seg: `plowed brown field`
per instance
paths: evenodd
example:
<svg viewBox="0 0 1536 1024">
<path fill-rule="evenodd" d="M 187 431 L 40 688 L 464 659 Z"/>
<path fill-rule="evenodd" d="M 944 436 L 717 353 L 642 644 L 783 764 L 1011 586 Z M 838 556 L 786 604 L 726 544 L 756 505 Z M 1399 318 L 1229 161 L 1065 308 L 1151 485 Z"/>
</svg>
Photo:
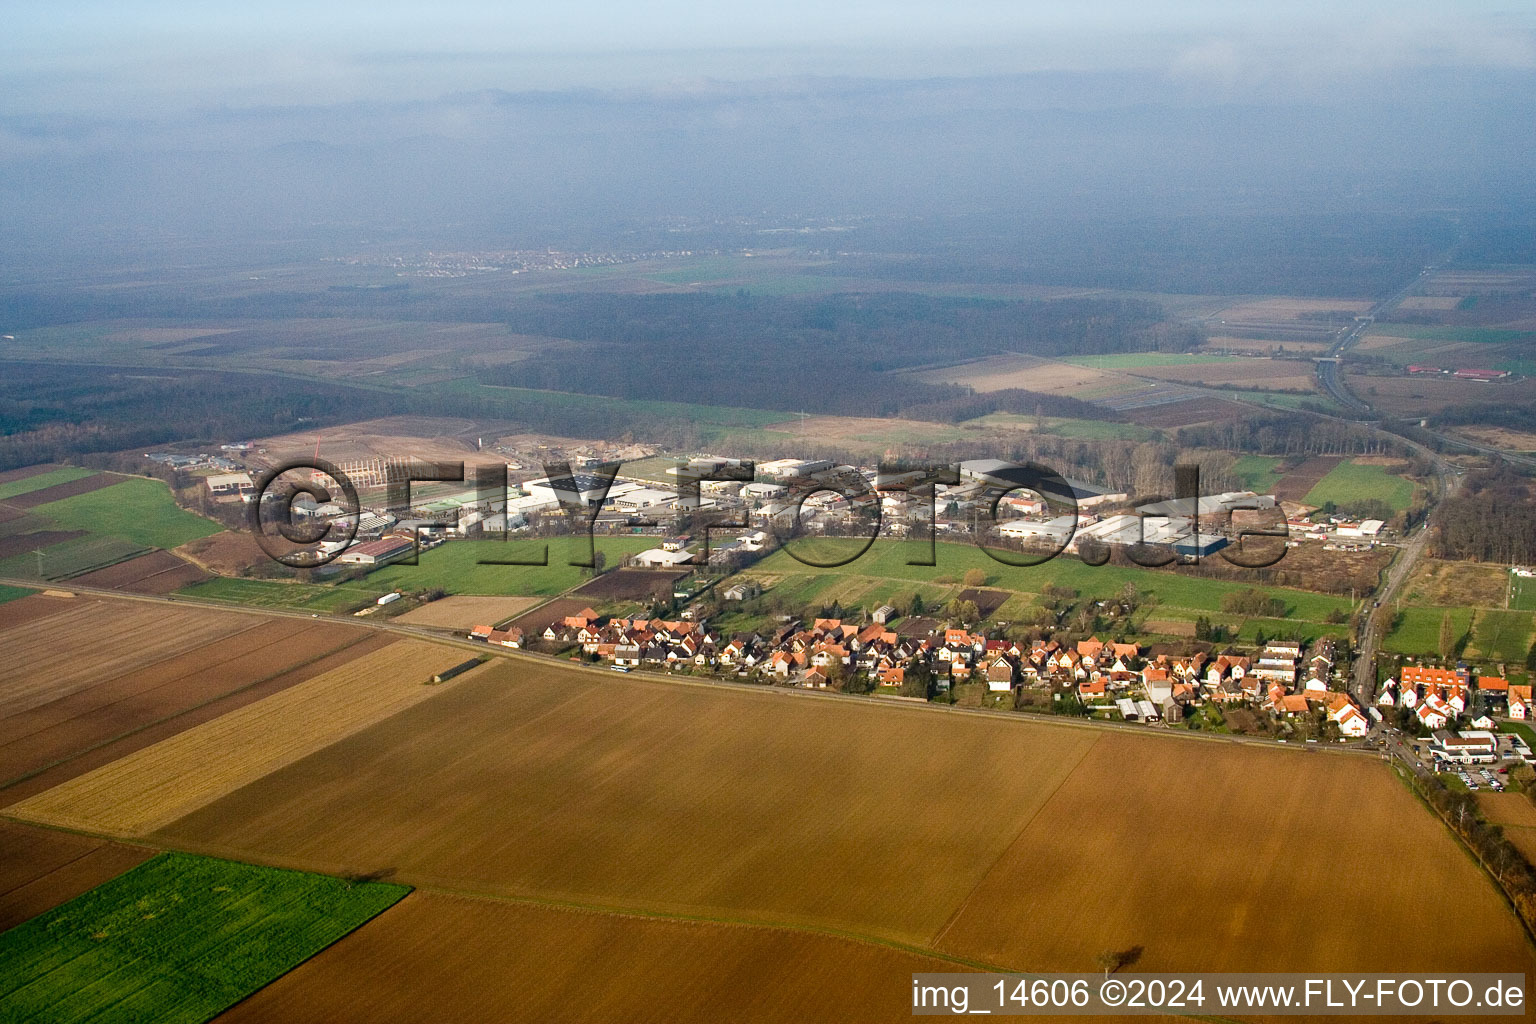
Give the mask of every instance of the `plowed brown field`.
<svg viewBox="0 0 1536 1024">
<path fill-rule="evenodd" d="M 6 813 L 22 820 L 91 832 L 124 836 L 141 835 L 181 817 L 214 800 L 446 689 L 425 684 L 432 674 L 464 660 L 461 652 L 418 641 L 401 641 L 132 754 L 10 807 Z"/>
<path fill-rule="evenodd" d="M 732 1022 L 873 1022 L 911 1019 L 910 975 L 917 971 L 957 971 L 965 968 L 898 949 L 831 936 L 763 927 L 651 919 L 417 893 L 216 1019 L 219 1024 L 273 1022 L 341 1024 L 392 1020 L 573 1022 L 667 1022 L 673 1024 Z"/>
<path fill-rule="evenodd" d="M 54 613 L 0 629 L 0 650 L 6 654 L 0 662 L 0 728 L 11 717 L 88 688 L 106 679 L 252 629 L 264 620 L 256 616 L 140 602 L 56 600 Z M 25 604 L 36 599 L 28 598 L 13 604 Z"/>
<path fill-rule="evenodd" d="M 0 931 L 10 928 L 68 900 L 148 859 L 153 851 L 7 822 L 0 822 Z"/>
<path fill-rule="evenodd" d="M 155 551 L 147 554 L 72 578 L 69 584 L 84 587 L 115 589 L 136 593 L 153 594 L 166 594 L 208 578 L 207 573 L 166 551 Z"/>
<path fill-rule="evenodd" d="M 8 790 L 7 784 L 150 726 L 273 677 L 363 639 L 361 632 L 336 624 L 283 619 L 264 622 L 236 637 L 111 676 L 100 677 L 93 685 L 6 718 L 0 728 L 0 804 L 23 797 Z M 64 781 L 57 773 L 52 782 Z"/>
<path fill-rule="evenodd" d="M 476 679 L 294 762 L 160 830 L 159 839 L 181 847 L 333 872 L 393 870 L 398 881 L 439 889 L 851 933 L 934 948 L 947 955 L 1028 970 L 1089 970 L 1103 949 L 1144 948 L 1140 969 L 1399 969 L 1536 970 L 1530 944 L 1488 880 L 1381 763 L 1352 756 L 882 707 L 860 702 L 676 685 L 513 660 L 495 662 Z M 1456 894 L 1456 912 L 1426 935 L 1420 906 L 1382 896 L 1422 885 Z"/>
<path fill-rule="evenodd" d="M 939 950 L 1027 969 L 1054 969 L 1089 963 L 1100 949 L 1145 948 L 1136 970 L 1241 971 L 1291 970 L 1354 971 L 1476 970 L 1532 971 L 1536 958 L 1516 918 L 1472 860 L 1381 763 L 1352 757 L 1236 745 L 1185 743 L 1116 733 L 1100 742 L 935 939 Z M 1436 915 L 1430 933 L 1421 908 L 1384 894 L 1422 889 L 1455 894 L 1455 914 Z"/>
<path fill-rule="evenodd" d="M 837 928 L 904 940 L 922 940 L 936 930 L 1093 742 L 1093 731 L 783 696 L 660 683 L 514 661 L 496 661 L 478 678 L 213 804 L 161 832 L 174 843 L 262 856 L 334 871 L 398 869 L 400 879 L 497 894 L 545 896 L 585 903 Z"/>
</svg>

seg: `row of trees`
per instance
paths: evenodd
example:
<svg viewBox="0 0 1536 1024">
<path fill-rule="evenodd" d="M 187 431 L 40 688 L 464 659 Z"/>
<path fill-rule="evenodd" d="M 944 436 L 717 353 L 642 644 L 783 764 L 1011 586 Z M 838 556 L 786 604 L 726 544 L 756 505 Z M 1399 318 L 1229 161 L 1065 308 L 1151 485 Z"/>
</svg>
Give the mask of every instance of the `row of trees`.
<svg viewBox="0 0 1536 1024">
<path fill-rule="evenodd" d="M 1474 853 L 1485 868 L 1505 891 L 1528 928 L 1536 926 L 1536 870 L 1506 836 L 1502 827 L 1483 818 L 1474 794 L 1449 790 L 1437 775 L 1420 776 L 1415 773 L 1414 782 L 1418 791 Z M 1527 785 L 1536 781 L 1527 771 L 1521 775 Z"/>
<path fill-rule="evenodd" d="M 1536 563 L 1536 483 L 1510 466 L 1502 464 L 1489 471 L 1469 475 L 1463 487 L 1455 496 L 1445 499 L 1436 513 L 1436 530 L 1433 542 L 1434 553 L 1439 557 L 1516 564 Z"/>
<path fill-rule="evenodd" d="M 1301 413 L 1277 413 L 1267 415 L 1251 416 L 1231 421 L 1181 428 L 1177 434 L 1179 444 L 1186 447 L 1209 448 L 1269 455 L 1403 455 L 1407 452 L 1402 444 L 1366 427 Z"/>
</svg>

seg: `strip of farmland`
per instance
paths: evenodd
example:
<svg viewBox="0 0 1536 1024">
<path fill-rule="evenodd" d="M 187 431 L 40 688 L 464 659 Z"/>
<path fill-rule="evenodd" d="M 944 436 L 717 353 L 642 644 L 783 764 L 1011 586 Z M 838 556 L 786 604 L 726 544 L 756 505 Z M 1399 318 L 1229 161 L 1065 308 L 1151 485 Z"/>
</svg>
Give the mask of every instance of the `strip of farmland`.
<svg viewBox="0 0 1536 1024">
<path fill-rule="evenodd" d="M 381 644 L 386 640 L 340 624 L 300 622 L 286 619 L 266 622 L 232 640 L 223 641 L 135 669 L 7 719 L 0 740 L 0 804 L 15 801 L 105 763 L 102 758 L 121 756 L 176 732 L 304 679 L 301 668 L 324 665 L 332 654 L 352 648 L 346 659 L 365 652 L 368 639 Z"/>
<path fill-rule="evenodd" d="M 954 964 L 885 946 L 774 928 L 649 919 L 414 892 L 389 912 L 217 1018 L 218 1024 L 242 1024 L 280 1020 L 294 1024 L 366 1024 L 386 1020 L 668 1021 L 672 1024 L 714 1024 L 721 1021 L 836 1021 L 852 1024 L 909 1018 L 911 997 L 906 981 L 912 972 L 962 970 Z"/>
<path fill-rule="evenodd" d="M 100 681 L 251 629 L 264 621 L 259 616 L 127 602 L 81 601 L 40 597 L 35 600 L 57 606 L 57 612 L 0 630 L 0 648 L 7 655 L 0 667 L 0 721 L 96 685 Z"/>
<path fill-rule="evenodd" d="M 914 712 L 908 708 L 677 685 L 500 659 L 464 684 L 219 801 L 158 833 L 171 845 L 331 872 L 394 868 L 403 882 L 503 895 L 841 929 L 905 941 L 921 941 L 937 929 L 1093 743 L 1095 731 Z"/>
<path fill-rule="evenodd" d="M 444 690 L 424 684 L 432 674 L 462 661 L 462 654 L 428 643 L 402 640 L 324 674 L 177 735 L 10 807 L 7 813 L 21 820 L 118 836 L 143 835 L 264 776 Z"/>
</svg>

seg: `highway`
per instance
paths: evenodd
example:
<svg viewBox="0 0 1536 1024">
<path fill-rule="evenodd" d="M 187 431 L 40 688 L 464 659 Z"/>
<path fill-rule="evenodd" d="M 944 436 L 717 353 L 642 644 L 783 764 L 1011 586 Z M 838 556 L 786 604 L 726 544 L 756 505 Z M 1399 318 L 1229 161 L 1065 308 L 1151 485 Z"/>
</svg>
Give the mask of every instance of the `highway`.
<svg viewBox="0 0 1536 1024">
<path fill-rule="evenodd" d="M 1421 273 L 1387 298 L 1377 303 L 1357 321 L 1356 325 L 1341 335 L 1315 364 L 1317 379 L 1323 390 L 1341 406 L 1363 419 L 1372 412 L 1372 407 L 1349 390 L 1341 368 L 1344 356 L 1382 316 L 1391 311 L 1418 286 L 1424 278 L 1452 259 L 1455 246 L 1438 261 L 1426 267 Z M 1445 446 L 1500 458 L 1513 463 L 1536 468 L 1536 458 L 1465 440 L 1425 428 L 1420 428 Z"/>
</svg>

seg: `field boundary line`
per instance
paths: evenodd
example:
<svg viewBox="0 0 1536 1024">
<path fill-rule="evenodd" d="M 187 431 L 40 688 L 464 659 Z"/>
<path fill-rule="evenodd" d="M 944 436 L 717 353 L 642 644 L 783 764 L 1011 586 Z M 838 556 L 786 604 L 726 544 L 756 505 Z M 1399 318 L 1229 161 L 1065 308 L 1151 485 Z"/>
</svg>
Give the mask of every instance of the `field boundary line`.
<svg viewBox="0 0 1536 1024">
<path fill-rule="evenodd" d="M 976 882 L 929 940 L 930 945 L 936 949 L 946 933 L 959 918 L 995 868 L 1021 840 L 1025 834 L 1063 786 L 1069 781 L 1087 757 L 1107 737 L 1100 735 L 1085 746 L 1082 752 L 1036 809 L 994 859 L 980 874 Z"/>
</svg>

